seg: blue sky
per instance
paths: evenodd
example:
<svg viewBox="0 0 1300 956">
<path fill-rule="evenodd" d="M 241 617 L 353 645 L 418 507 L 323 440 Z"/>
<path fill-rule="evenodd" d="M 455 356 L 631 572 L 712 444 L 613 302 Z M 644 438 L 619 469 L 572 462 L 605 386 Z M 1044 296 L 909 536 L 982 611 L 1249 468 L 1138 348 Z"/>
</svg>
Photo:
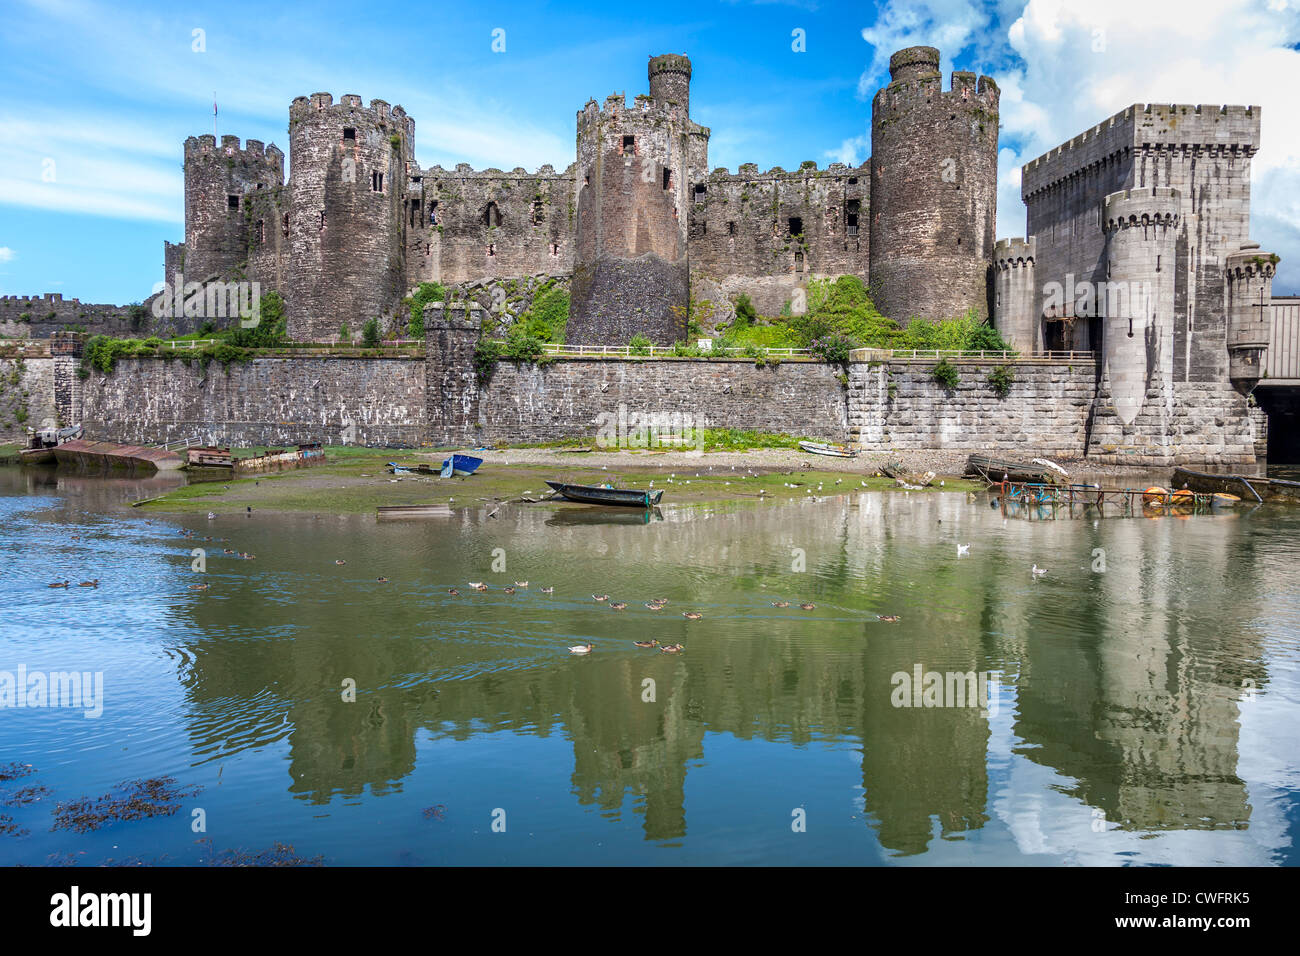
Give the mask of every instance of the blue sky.
<svg viewBox="0 0 1300 956">
<path fill-rule="evenodd" d="M 998 236 L 1023 235 L 1020 164 L 1133 102 L 1251 103 L 1264 106 L 1264 145 L 1254 165 L 1253 235 L 1284 258 L 1275 292 L 1300 292 L 1300 101 L 1291 90 L 1300 69 L 1300 13 L 1294 0 L 892 0 L 878 3 L 762 2 L 461 4 L 322 3 L 277 9 L 255 3 L 136 3 L 129 11 L 87 0 L 8 0 L 0 43 L 0 253 L 0 294 L 58 292 L 93 302 L 138 302 L 162 279 L 162 241 L 183 238 L 181 144 L 186 136 L 212 131 L 214 91 L 220 133 L 274 142 L 287 152 L 287 108 L 293 96 L 325 91 L 402 104 L 415 119 L 419 163 L 562 169 L 574 159 L 574 114 L 588 98 L 645 91 L 647 56 L 682 51 L 693 59 L 692 115 L 711 129 L 710 164 L 735 169 L 742 162 L 794 168 L 803 160 L 862 162 L 869 154 L 870 95 L 887 77 L 887 56 L 902 46 L 925 42 L 943 50 L 944 68 L 992 73 L 1003 89 Z M 491 50 L 496 29 L 505 30 L 505 52 Z M 795 30 L 805 31 L 806 51 L 793 50 Z"/>
</svg>

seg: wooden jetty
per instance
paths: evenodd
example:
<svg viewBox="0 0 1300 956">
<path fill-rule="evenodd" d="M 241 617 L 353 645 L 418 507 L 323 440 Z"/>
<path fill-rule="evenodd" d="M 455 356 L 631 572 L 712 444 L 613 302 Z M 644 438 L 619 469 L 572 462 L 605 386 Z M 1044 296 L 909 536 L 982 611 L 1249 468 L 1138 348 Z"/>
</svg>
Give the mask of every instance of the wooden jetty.
<svg viewBox="0 0 1300 956">
<path fill-rule="evenodd" d="M 1100 517 L 1152 517 L 1163 515 L 1183 516 L 1220 513 L 1223 508 L 1235 505 L 1240 499 L 1231 494 L 1194 492 L 1188 489 L 1171 490 L 1155 487 L 1143 489 L 1125 488 L 1109 488 L 1088 484 L 1061 485 L 1027 482 L 1006 481 L 990 484 L 990 491 L 995 493 L 1005 515 L 1046 518 L 1083 516 L 1087 514 Z"/>
</svg>

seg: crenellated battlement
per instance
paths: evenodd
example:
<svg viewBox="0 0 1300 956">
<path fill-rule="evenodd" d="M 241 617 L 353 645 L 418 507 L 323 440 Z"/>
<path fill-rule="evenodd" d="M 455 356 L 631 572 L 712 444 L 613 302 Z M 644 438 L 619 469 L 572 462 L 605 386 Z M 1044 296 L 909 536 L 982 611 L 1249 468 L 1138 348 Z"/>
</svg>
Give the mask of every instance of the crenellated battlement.
<svg viewBox="0 0 1300 956">
<path fill-rule="evenodd" d="M 473 168 L 468 164 L 460 163 L 451 171 L 437 164 L 423 169 L 413 168 L 410 175 L 428 179 L 471 179 L 527 181 L 573 180 L 576 176 L 576 163 L 572 163 L 562 172 L 557 172 L 551 164 L 544 164 L 532 173 L 521 167 L 516 167 L 509 172 L 494 168 L 479 170 Z"/>
<path fill-rule="evenodd" d="M 184 156 L 187 161 L 207 156 L 217 156 L 257 164 L 263 164 L 282 170 L 284 154 L 274 143 L 267 145 L 260 140 L 248 139 L 241 150 L 240 137 L 233 135 L 224 135 L 218 148 L 214 134 L 205 134 L 198 136 L 190 136 L 184 142 Z"/>
<path fill-rule="evenodd" d="M 1102 225 L 1107 236 L 1121 229 L 1151 226 L 1173 228 L 1177 226 L 1180 217 L 1181 195 L 1178 190 L 1166 187 L 1128 189 L 1107 195 L 1103 203 Z"/>
<path fill-rule="evenodd" d="M 710 184 L 741 183 L 764 181 L 799 181 L 810 178 L 860 177 L 865 188 L 868 184 L 869 172 L 869 161 L 857 167 L 851 167 L 846 164 L 837 162 L 830 163 L 825 170 L 819 169 L 816 161 L 806 161 L 796 170 L 786 170 L 778 165 L 766 171 L 759 171 L 757 164 L 750 163 L 742 164 L 734 175 L 725 167 L 719 167 L 712 170 L 705 181 Z"/>
<path fill-rule="evenodd" d="M 1276 267 L 1281 258 L 1275 254 L 1261 251 L 1259 243 L 1254 241 L 1243 241 L 1238 250 L 1225 256 L 1224 275 L 1229 283 L 1238 282 L 1243 280 L 1254 281 L 1273 278 L 1276 273 Z"/>
<path fill-rule="evenodd" d="M 1019 268 L 1033 265 L 1036 257 L 1036 240 L 1033 236 L 1028 238 L 1011 238 L 999 240 L 995 243 L 993 255 L 994 269 L 1001 270 Z"/>
<path fill-rule="evenodd" d="M 896 52 L 890 59 L 891 83 L 877 91 L 873 101 L 873 118 L 890 122 L 889 118 L 879 115 L 889 111 L 917 106 L 934 106 L 936 99 L 947 108 L 996 113 L 1001 92 L 993 78 L 970 71 L 952 71 L 949 90 L 943 90 L 939 51 L 932 47 L 912 47 Z"/>
<path fill-rule="evenodd" d="M 1259 148 L 1262 109 L 1257 106 L 1223 105 L 1133 104 L 1022 166 L 1022 195 L 1026 198 L 1100 165 L 1118 160 L 1134 150 L 1174 150 L 1209 156 L 1223 153 L 1251 158 Z"/>
<path fill-rule="evenodd" d="M 410 138 L 414 138 L 414 119 L 408 115 L 402 106 L 391 106 L 387 101 L 380 99 L 371 99 L 368 106 L 362 106 L 362 98 L 356 94 L 344 94 L 335 105 L 333 95 L 327 92 L 318 92 L 309 96 L 298 96 L 290 104 L 290 125 L 313 121 L 313 117 L 323 114 L 339 121 L 346 119 L 355 126 L 360 120 L 378 127 L 393 127 L 403 132 Z"/>
</svg>

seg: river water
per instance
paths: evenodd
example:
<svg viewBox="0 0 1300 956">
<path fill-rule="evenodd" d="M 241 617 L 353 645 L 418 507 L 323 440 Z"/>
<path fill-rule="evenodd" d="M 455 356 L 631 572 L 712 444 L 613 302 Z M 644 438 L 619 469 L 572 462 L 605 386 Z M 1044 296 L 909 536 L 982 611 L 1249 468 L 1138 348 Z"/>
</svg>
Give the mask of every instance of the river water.
<svg viewBox="0 0 1300 956">
<path fill-rule="evenodd" d="M 0 802 L 28 784 L 47 788 L 41 800 L 0 808 L 15 832 L 0 832 L 0 863 L 201 862 L 215 849 L 260 852 L 280 842 L 328 864 L 1248 864 L 1295 864 L 1300 810 L 1300 510 L 1276 506 L 1195 518 L 1022 520 L 963 494 L 864 493 L 787 503 L 662 510 L 662 521 L 541 507 L 380 524 L 370 517 L 299 514 L 165 517 L 121 507 L 156 490 L 148 481 L 86 479 L 0 468 L 0 691 L 6 673 L 102 673 L 102 706 L 0 708 L 0 763 L 32 764 L 32 774 L 0 785 Z M 57 802 L 110 793 L 121 781 L 166 775 L 197 791 L 173 815 L 113 824 L 86 834 L 51 828 Z M 677 656 L 634 646 L 634 639 L 685 645 Z M 193 548 L 205 549 L 206 572 L 193 571 Z M 566 648 L 591 642 L 595 651 L 579 658 Z"/>
</svg>

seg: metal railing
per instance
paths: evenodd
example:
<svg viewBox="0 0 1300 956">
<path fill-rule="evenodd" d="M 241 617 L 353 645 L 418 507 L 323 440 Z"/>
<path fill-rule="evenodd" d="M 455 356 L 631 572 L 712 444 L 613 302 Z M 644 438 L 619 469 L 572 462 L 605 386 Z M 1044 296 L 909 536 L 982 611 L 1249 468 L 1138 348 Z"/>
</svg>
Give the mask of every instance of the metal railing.
<svg viewBox="0 0 1300 956">
<path fill-rule="evenodd" d="M 630 357 L 688 357 L 680 354 L 678 346 L 643 346 L 635 350 L 632 346 L 596 345 L 574 345 L 551 343 L 543 343 L 543 354 L 554 355 L 566 355 Z M 730 348 L 713 350 L 705 349 L 689 357 L 744 357 L 746 346 L 731 346 Z M 779 356 L 814 355 L 811 350 L 803 348 L 769 348 L 760 346 L 761 353 L 767 356 Z"/>
<path fill-rule="evenodd" d="M 853 361 L 879 361 L 892 359 L 939 360 L 945 359 L 978 360 L 993 360 L 1008 362 L 1028 360 L 1045 361 L 1091 361 L 1096 357 L 1093 351 L 1048 351 L 1024 353 L 1013 350 L 981 350 L 977 351 L 934 349 L 880 349 L 863 348 L 851 350 L 850 356 Z"/>
</svg>

